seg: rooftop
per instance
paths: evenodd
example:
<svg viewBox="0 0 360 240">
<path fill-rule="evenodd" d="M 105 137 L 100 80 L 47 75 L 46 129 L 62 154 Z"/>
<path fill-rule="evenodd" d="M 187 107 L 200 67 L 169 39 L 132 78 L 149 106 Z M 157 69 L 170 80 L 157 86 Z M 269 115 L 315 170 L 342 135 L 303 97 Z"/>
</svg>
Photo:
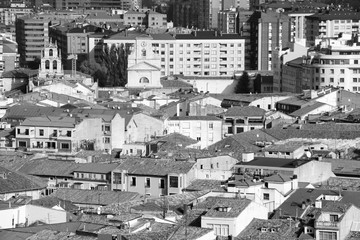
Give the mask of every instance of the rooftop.
<svg viewBox="0 0 360 240">
<path fill-rule="evenodd" d="M 225 218 L 234 218 L 238 217 L 241 213 L 251 202 L 251 200 L 245 199 L 240 199 L 222 198 L 210 197 L 205 200 L 206 201 L 210 201 L 212 202 L 212 206 L 210 210 L 204 215 L 204 217 Z M 223 208 L 227 208 L 224 211 Z"/>
<path fill-rule="evenodd" d="M 325 11 L 309 16 L 305 17 L 311 19 L 317 19 L 321 21 L 334 20 L 359 20 L 360 18 L 359 14 L 355 11 Z"/>
<path fill-rule="evenodd" d="M 297 141 L 286 141 L 288 142 L 280 143 L 276 143 L 272 145 L 269 145 L 265 147 L 264 151 L 277 151 L 288 152 L 292 152 L 300 148 L 308 146 L 314 144 L 313 142 Z"/>
<path fill-rule="evenodd" d="M 19 168 L 19 171 L 30 175 L 41 176 L 64 177 L 68 177 L 72 178 L 73 177 L 72 173 L 75 169 L 79 167 L 79 164 L 76 163 L 72 161 L 52 160 L 46 159 L 48 158 L 42 158 L 44 159 L 39 159 L 31 160 L 27 161 L 23 166 Z"/>
<path fill-rule="evenodd" d="M 307 160 L 293 159 L 277 158 L 257 157 L 255 157 L 253 161 L 247 162 L 243 162 L 239 164 L 236 165 L 241 166 L 250 166 L 265 167 L 284 168 L 296 168 L 300 166 L 309 162 L 311 161 Z"/>
<path fill-rule="evenodd" d="M 197 179 L 193 181 L 186 187 L 186 191 L 200 191 L 205 190 L 218 191 L 222 192 L 225 191 L 223 187 L 221 187 L 222 183 L 222 181 L 216 180 L 209 180 L 201 179 Z"/>
<path fill-rule="evenodd" d="M 221 121 L 221 119 L 217 117 L 213 116 L 186 116 L 180 117 L 174 116 L 176 117 L 170 117 L 169 120 L 174 121 Z"/>
<path fill-rule="evenodd" d="M 24 174 L 13 171 L 11 171 L 5 168 L 0 166 L 0 193 L 8 193 L 19 192 L 25 190 L 30 191 L 28 190 L 43 189 L 46 187 L 46 184 L 42 184 L 41 182 L 32 180 L 31 177 L 24 175 Z"/>
<path fill-rule="evenodd" d="M 158 176 L 165 176 L 169 174 L 175 174 L 188 173 L 192 169 L 195 164 L 195 162 L 178 161 L 158 159 L 139 159 L 133 158 L 135 159 L 127 159 L 122 162 L 117 168 L 121 170 L 125 170 L 131 175 L 137 175 Z"/>
<path fill-rule="evenodd" d="M 313 104 L 309 105 L 306 106 L 291 113 L 290 115 L 296 117 L 301 117 L 306 115 L 310 113 L 318 108 L 319 108 L 327 104 L 319 102 L 314 102 Z"/>
<path fill-rule="evenodd" d="M 213 39 L 211 40 L 220 39 L 226 40 L 237 39 L 245 39 L 238 34 L 222 34 L 215 31 L 194 31 L 190 34 L 177 34 L 174 36 L 176 40 L 177 39 L 196 39 L 200 40 L 205 39 Z"/>
<path fill-rule="evenodd" d="M 64 188 L 60 188 L 50 195 L 50 196 L 69 201 L 75 204 L 103 205 L 102 206 L 108 205 L 112 203 L 121 203 L 136 200 L 140 200 L 141 198 L 140 194 L 132 192 L 118 191 L 117 192 L 113 191 L 106 191 L 88 190 L 68 189 Z"/>
<path fill-rule="evenodd" d="M 75 118 L 71 117 L 64 117 L 46 116 L 42 116 L 38 117 L 30 117 L 25 119 L 21 124 L 21 126 L 27 126 L 52 127 L 53 127 L 74 128 L 77 124 L 77 120 Z"/>
<path fill-rule="evenodd" d="M 78 165 L 80 166 L 75 169 L 74 168 L 74 172 L 78 172 L 95 173 L 101 173 L 106 174 L 116 169 L 119 164 L 115 164 L 99 163 L 84 163 Z"/>
<path fill-rule="evenodd" d="M 266 111 L 262 109 L 257 107 L 251 106 L 238 107 L 236 106 L 237 107 L 232 107 L 227 110 L 224 114 L 225 117 L 239 116 L 244 117 L 262 117 L 265 115 Z"/>
</svg>

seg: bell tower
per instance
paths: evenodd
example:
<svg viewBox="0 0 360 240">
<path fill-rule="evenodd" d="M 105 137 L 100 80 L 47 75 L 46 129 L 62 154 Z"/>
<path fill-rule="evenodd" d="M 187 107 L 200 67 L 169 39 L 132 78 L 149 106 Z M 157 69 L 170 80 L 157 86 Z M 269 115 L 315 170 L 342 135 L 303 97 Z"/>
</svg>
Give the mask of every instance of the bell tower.
<svg viewBox="0 0 360 240">
<path fill-rule="evenodd" d="M 53 43 L 52 43 L 50 39 L 45 45 L 45 47 L 42 51 L 41 56 L 41 62 L 39 70 L 39 78 L 58 77 L 62 76 L 64 75 L 61 61 L 61 56 L 60 52 L 57 47 L 57 45 Z"/>
</svg>

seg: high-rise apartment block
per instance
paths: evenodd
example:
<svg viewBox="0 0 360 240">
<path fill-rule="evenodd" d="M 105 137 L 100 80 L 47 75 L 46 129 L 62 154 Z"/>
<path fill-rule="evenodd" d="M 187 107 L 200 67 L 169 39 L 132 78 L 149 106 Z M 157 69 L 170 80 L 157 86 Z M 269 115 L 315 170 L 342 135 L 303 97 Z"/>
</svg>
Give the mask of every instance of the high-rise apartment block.
<svg viewBox="0 0 360 240">
<path fill-rule="evenodd" d="M 104 44 L 110 45 L 130 44 L 137 46 L 135 43 L 144 38 L 144 44 L 152 46 L 152 50 L 158 53 L 160 57 L 160 61 L 161 75 L 164 76 L 178 74 L 182 74 L 186 76 L 233 76 L 235 72 L 240 72 L 244 70 L 245 40 L 237 34 L 225 34 L 215 31 L 194 31 L 190 34 L 157 34 L 145 35 L 140 33 L 130 32 L 122 32 L 109 37 L 103 40 Z M 89 38 L 90 41 L 97 39 Z M 89 45 L 95 46 L 94 42 Z"/>
<path fill-rule="evenodd" d="M 338 37 L 339 33 L 346 34 L 359 33 L 360 23 L 360 13 L 353 11 L 354 12 L 346 11 L 324 11 L 319 13 L 311 15 L 306 17 L 307 24 L 306 25 L 306 32 L 307 42 L 309 46 L 314 46 L 316 38 L 331 37 Z"/>
<path fill-rule="evenodd" d="M 18 44 L 18 48 L 20 56 L 20 66 L 26 66 L 30 62 L 34 61 L 37 57 L 39 60 L 41 56 L 41 52 L 45 46 L 45 42 L 49 39 L 49 28 L 50 20 L 48 19 L 37 16 L 27 16 L 29 17 L 18 18 L 16 21 L 16 41 Z"/>
</svg>

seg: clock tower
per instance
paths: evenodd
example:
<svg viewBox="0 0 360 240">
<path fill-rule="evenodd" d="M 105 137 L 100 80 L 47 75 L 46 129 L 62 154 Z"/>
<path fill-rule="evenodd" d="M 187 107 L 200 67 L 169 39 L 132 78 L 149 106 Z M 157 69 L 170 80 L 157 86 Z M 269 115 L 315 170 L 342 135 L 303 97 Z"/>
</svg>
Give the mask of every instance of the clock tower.
<svg viewBox="0 0 360 240">
<path fill-rule="evenodd" d="M 135 42 L 128 57 L 128 81 L 127 88 L 161 88 L 160 77 L 161 66 L 159 53 L 158 49 L 160 47 L 153 45 L 153 40 L 151 36 L 146 35 L 137 37 Z"/>
</svg>

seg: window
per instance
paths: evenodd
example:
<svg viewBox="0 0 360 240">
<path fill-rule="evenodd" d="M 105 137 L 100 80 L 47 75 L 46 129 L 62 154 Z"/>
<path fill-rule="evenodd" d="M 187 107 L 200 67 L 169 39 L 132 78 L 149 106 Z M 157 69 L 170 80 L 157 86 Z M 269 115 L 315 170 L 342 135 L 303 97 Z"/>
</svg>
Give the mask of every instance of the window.
<svg viewBox="0 0 360 240">
<path fill-rule="evenodd" d="M 330 73 L 333 74 L 334 74 L 334 69 L 330 69 Z"/>
<path fill-rule="evenodd" d="M 336 214 L 332 215 L 334 214 L 330 214 L 330 221 L 333 222 L 338 222 L 339 218 L 338 220 L 338 215 L 334 215 Z"/>
<path fill-rule="evenodd" d="M 233 134 L 233 127 L 228 127 L 228 132 L 229 134 Z"/>
<path fill-rule="evenodd" d="M 210 163 L 210 168 L 213 169 L 214 168 L 212 163 L 211 165 Z"/>
<path fill-rule="evenodd" d="M 268 193 L 264 193 L 263 196 L 264 201 L 265 200 L 269 200 L 270 198 L 269 194 Z"/>
<path fill-rule="evenodd" d="M 238 133 L 244 132 L 244 128 L 242 127 L 237 127 L 236 130 L 237 134 Z"/>
<path fill-rule="evenodd" d="M 325 69 L 321 69 L 321 73 L 324 74 L 325 73 Z"/>
<path fill-rule="evenodd" d="M 70 149 L 70 144 L 68 143 L 62 143 L 60 144 L 61 148 L 62 149 Z"/>
<path fill-rule="evenodd" d="M 203 169 L 203 165 L 201 163 L 200 168 L 201 169 Z"/>
<path fill-rule="evenodd" d="M 39 129 L 39 136 L 44 136 L 44 129 Z"/>
<path fill-rule="evenodd" d="M 213 123 L 209 123 L 209 129 L 213 129 Z"/>
<path fill-rule="evenodd" d="M 354 60 L 354 64 L 358 64 L 358 60 Z"/>
<path fill-rule="evenodd" d="M 145 186 L 146 188 L 150 188 L 150 178 L 146 178 Z"/>
<path fill-rule="evenodd" d="M 334 82 L 334 78 L 330 78 L 330 82 Z"/>
<path fill-rule="evenodd" d="M 57 61 L 55 59 L 53 62 L 53 69 L 56 70 L 57 70 Z"/>
<path fill-rule="evenodd" d="M 133 177 L 132 176 L 130 185 L 132 186 L 136 186 L 136 177 Z"/>
<path fill-rule="evenodd" d="M 345 70 L 344 69 L 340 69 L 340 73 L 343 74 L 345 73 Z"/>
<path fill-rule="evenodd" d="M 71 137 L 71 131 L 67 131 L 67 132 L 66 136 L 69 137 Z"/>
<path fill-rule="evenodd" d="M 322 83 L 325 82 L 325 78 L 322 77 L 321 80 Z"/>
<path fill-rule="evenodd" d="M 344 83 L 342 82 L 344 82 L 344 78 L 340 78 L 340 82 Z"/>
<path fill-rule="evenodd" d="M 353 87 L 353 91 L 357 91 L 357 87 Z"/>
<path fill-rule="evenodd" d="M 165 180 L 164 179 L 160 179 L 159 188 L 165 188 Z"/>
<path fill-rule="evenodd" d="M 322 240 L 337 240 L 337 233 L 335 232 L 320 231 L 319 234 L 319 239 Z"/>
<path fill-rule="evenodd" d="M 178 188 L 179 184 L 178 186 L 178 177 L 176 176 L 171 176 L 169 177 L 170 179 L 170 187 L 173 188 Z"/>
<path fill-rule="evenodd" d="M 50 62 L 51 61 L 47 60 L 45 62 L 45 69 L 47 69 L 47 71 L 50 67 Z"/>
<path fill-rule="evenodd" d="M 104 143 L 110 143 L 110 138 L 109 137 L 105 137 L 104 139 Z"/>
<path fill-rule="evenodd" d="M 25 141 L 19 141 L 18 144 L 19 147 L 27 147 L 27 142 Z"/>
</svg>

